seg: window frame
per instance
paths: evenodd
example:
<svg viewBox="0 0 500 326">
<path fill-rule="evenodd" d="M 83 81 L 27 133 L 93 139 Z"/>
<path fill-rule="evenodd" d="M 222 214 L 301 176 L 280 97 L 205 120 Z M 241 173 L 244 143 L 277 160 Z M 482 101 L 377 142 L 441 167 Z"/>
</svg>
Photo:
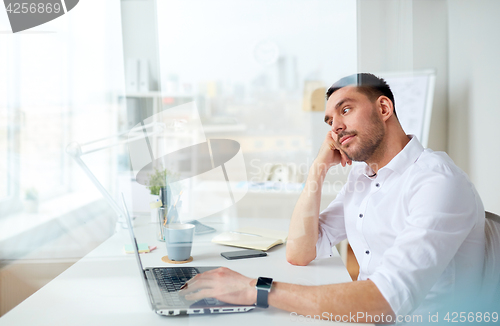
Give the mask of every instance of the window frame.
<svg viewBox="0 0 500 326">
<path fill-rule="evenodd" d="M 7 174 L 6 178 L 7 188 L 7 196 L 0 198 L 0 216 L 5 216 L 18 211 L 22 210 L 22 204 L 20 194 L 20 167 L 19 154 L 16 161 L 16 153 L 19 153 L 20 144 L 20 116 L 19 105 L 15 105 L 19 102 L 18 89 L 19 77 L 16 73 L 18 70 L 18 62 L 14 60 L 19 44 L 17 40 L 13 40 L 11 46 L 5 48 L 7 61 L 13 60 L 14 65 L 7 65 L 7 72 L 3 76 L 7 90 L 6 97 L 1 105 L 5 107 L 5 115 L 7 130 L 7 144 L 6 153 Z"/>
</svg>

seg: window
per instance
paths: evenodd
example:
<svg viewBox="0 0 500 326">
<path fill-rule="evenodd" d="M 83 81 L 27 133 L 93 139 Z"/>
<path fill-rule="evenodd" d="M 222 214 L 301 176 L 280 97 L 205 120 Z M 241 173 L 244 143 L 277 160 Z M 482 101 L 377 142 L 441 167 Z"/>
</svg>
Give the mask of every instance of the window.
<svg viewBox="0 0 500 326">
<path fill-rule="evenodd" d="M 118 98 L 123 84 L 121 36 L 119 1 L 106 1 L 97 15 L 92 9 L 95 3 L 81 3 L 69 14 L 24 32 L 14 34 L 2 33 L 0 39 L 0 206 L 1 216 L 21 211 L 26 198 L 35 196 L 41 204 L 71 192 L 84 191 L 95 191 L 82 174 L 64 149 L 72 141 L 84 142 L 113 134 L 117 124 Z M 113 157 L 102 155 L 95 158 L 92 164 L 106 170 L 102 175 L 110 176 Z M 0 30 L 10 30 L 7 15 L 0 15 Z M 92 17 L 93 24 L 88 24 L 88 17 Z"/>
<path fill-rule="evenodd" d="M 19 209 L 20 205 L 18 196 L 19 190 L 18 175 L 19 177 L 19 156 L 16 150 L 16 145 L 19 140 L 18 136 L 19 128 L 19 116 L 15 109 L 16 105 L 13 86 L 16 82 L 15 74 L 16 66 L 9 64 L 14 54 L 14 43 L 3 40 L 0 50 L 0 90 L 0 186 L 0 215 L 5 215 L 7 212 Z"/>
<path fill-rule="evenodd" d="M 261 166 L 267 163 L 288 162 L 304 165 L 315 156 L 328 129 L 321 125 L 323 112 L 303 111 L 304 90 L 325 87 L 341 77 L 357 70 L 356 41 L 356 2 L 330 1 L 275 0 L 271 1 L 234 1 L 166 0 L 157 2 L 162 95 L 169 99 L 190 96 L 195 100 L 208 138 L 227 137 L 238 140 L 242 145 L 249 177 L 257 172 L 250 168 L 252 160 Z"/>
</svg>

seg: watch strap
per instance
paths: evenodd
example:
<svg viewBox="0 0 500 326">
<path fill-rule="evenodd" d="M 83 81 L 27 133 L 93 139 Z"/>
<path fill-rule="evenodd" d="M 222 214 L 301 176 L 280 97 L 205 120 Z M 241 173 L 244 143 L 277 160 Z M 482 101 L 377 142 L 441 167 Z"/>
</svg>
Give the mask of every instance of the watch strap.
<svg viewBox="0 0 500 326">
<path fill-rule="evenodd" d="M 268 297 L 269 291 L 265 289 L 261 289 L 257 288 L 257 297 L 256 306 L 262 308 L 268 308 L 269 306 L 268 301 Z"/>
<path fill-rule="evenodd" d="M 270 291 L 271 291 L 273 280 L 272 278 L 263 277 L 259 277 L 257 281 L 256 287 L 257 291 L 257 300 L 255 305 L 258 307 L 263 308 L 267 308 L 269 307 L 268 300 L 268 296 Z"/>
</svg>

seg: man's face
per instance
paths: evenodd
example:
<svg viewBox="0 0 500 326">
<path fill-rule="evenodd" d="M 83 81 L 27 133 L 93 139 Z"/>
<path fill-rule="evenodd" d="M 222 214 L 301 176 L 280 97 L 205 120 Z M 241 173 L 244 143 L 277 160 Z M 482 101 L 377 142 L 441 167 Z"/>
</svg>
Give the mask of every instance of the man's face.
<svg viewBox="0 0 500 326">
<path fill-rule="evenodd" d="M 333 133 L 332 137 L 336 143 L 337 148 L 341 149 L 348 157 L 351 161 L 368 161 L 380 147 L 385 135 L 385 126 L 383 121 L 376 108 L 376 104 L 371 102 L 365 94 L 358 92 L 354 86 L 348 86 L 340 89 L 333 93 L 328 100 L 325 113 L 325 122 L 331 125 Z"/>
</svg>

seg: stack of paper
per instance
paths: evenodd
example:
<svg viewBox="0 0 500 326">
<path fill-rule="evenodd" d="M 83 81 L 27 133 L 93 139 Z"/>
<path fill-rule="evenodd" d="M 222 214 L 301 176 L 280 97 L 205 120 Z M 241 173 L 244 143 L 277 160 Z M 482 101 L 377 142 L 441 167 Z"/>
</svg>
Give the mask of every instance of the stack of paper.
<svg viewBox="0 0 500 326">
<path fill-rule="evenodd" d="M 246 227 L 244 228 L 240 228 L 234 231 L 225 232 L 216 236 L 212 240 L 212 242 L 219 244 L 244 248 L 266 251 L 275 246 L 286 242 L 288 233 L 285 231 L 279 231 L 259 228 L 251 227 Z"/>
</svg>

